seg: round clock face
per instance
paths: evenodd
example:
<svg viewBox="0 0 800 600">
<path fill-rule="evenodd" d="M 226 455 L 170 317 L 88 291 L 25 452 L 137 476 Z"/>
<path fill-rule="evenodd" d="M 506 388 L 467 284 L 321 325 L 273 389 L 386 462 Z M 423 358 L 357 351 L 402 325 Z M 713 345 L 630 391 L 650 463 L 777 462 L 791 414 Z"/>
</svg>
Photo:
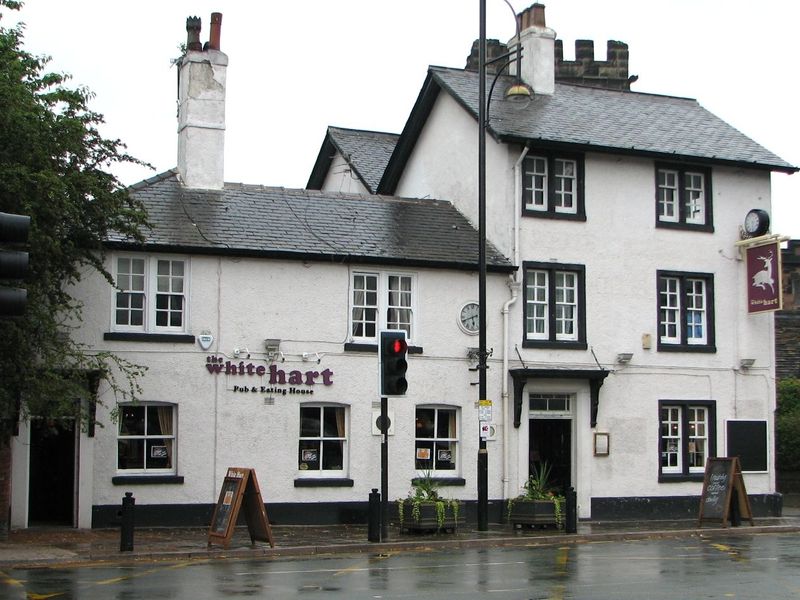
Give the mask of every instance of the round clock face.
<svg viewBox="0 0 800 600">
<path fill-rule="evenodd" d="M 468 302 L 460 309 L 459 323 L 462 329 L 466 332 L 472 334 L 478 333 L 479 327 L 479 305 L 475 302 Z"/>
<path fill-rule="evenodd" d="M 754 236 L 759 236 L 765 234 L 769 228 L 769 217 L 765 210 L 757 209 L 753 209 L 747 213 L 744 223 L 744 228 L 747 234 Z"/>
</svg>

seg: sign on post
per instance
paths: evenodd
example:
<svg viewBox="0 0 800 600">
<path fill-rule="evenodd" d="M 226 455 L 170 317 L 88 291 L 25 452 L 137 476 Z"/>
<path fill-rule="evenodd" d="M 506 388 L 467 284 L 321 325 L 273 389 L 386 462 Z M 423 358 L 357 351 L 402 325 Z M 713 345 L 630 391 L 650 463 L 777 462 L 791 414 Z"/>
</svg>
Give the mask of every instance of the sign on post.
<svg viewBox="0 0 800 600">
<path fill-rule="evenodd" d="M 254 469 L 247 468 L 229 467 L 223 481 L 218 501 L 213 514 L 209 530 L 208 545 L 216 543 L 227 547 L 234 532 L 239 512 L 243 508 L 252 544 L 257 540 L 267 542 L 274 548 L 274 541 Z"/>
</svg>

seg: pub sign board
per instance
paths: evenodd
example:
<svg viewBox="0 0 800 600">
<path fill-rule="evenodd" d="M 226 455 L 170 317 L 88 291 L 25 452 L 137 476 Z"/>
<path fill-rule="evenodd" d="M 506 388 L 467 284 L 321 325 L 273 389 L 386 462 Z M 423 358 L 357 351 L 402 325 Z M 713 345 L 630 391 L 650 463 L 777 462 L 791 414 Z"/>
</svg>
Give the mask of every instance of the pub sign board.
<svg viewBox="0 0 800 600">
<path fill-rule="evenodd" d="M 770 243 L 747 247 L 745 252 L 747 273 L 747 301 L 749 314 L 780 310 L 782 306 L 781 266 L 780 262 L 781 252 L 779 242 L 775 241 Z"/>
</svg>

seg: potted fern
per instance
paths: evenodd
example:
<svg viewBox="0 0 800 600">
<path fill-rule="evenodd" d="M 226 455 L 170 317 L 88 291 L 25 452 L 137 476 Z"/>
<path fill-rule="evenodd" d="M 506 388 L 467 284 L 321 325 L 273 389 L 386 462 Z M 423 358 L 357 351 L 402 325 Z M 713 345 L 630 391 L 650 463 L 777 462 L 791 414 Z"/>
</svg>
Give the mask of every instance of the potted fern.
<svg viewBox="0 0 800 600">
<path fill-rule="evenodd" d="M 461 501 L 440 497 L 438 490 L 438 482 L 431 476 L 430 472 L 426 472 L 422 477 L 415 478 L 412 482 L 412 488 L 407 497 L 396 500 L 398 515 L 398 524 L 401 531 L 454 531 L 458 525 L 464 523 Z"/>
<path fill-rule="evenodd" d="M 507 501 L 507 512 L 508 520 L 514 527 L 555 525 L 559 529 L 563 528 L 564 522 L 564 496 L 556 493 L 550 483 L 551 464 L 543 462 L 538 465 L 533 465 L 532 472 L 524 486 L 524 493 Z"/>
</svg>

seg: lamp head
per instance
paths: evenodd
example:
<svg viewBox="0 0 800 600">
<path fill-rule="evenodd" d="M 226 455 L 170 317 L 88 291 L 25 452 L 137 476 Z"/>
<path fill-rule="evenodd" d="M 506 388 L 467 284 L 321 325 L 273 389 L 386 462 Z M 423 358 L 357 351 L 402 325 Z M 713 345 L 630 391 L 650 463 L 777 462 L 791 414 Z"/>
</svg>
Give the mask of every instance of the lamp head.
<svg viewBox="0 0 800 600">
<path fill-rule="evenodd" d="M 515 108 L 522 109 L 528 106 L 533 98 L 533 91 L 528 85 L 520 81 L 517 81 L 508 88 L 505 93 L 505 99 L 510 102 Z"/>
</svg>

